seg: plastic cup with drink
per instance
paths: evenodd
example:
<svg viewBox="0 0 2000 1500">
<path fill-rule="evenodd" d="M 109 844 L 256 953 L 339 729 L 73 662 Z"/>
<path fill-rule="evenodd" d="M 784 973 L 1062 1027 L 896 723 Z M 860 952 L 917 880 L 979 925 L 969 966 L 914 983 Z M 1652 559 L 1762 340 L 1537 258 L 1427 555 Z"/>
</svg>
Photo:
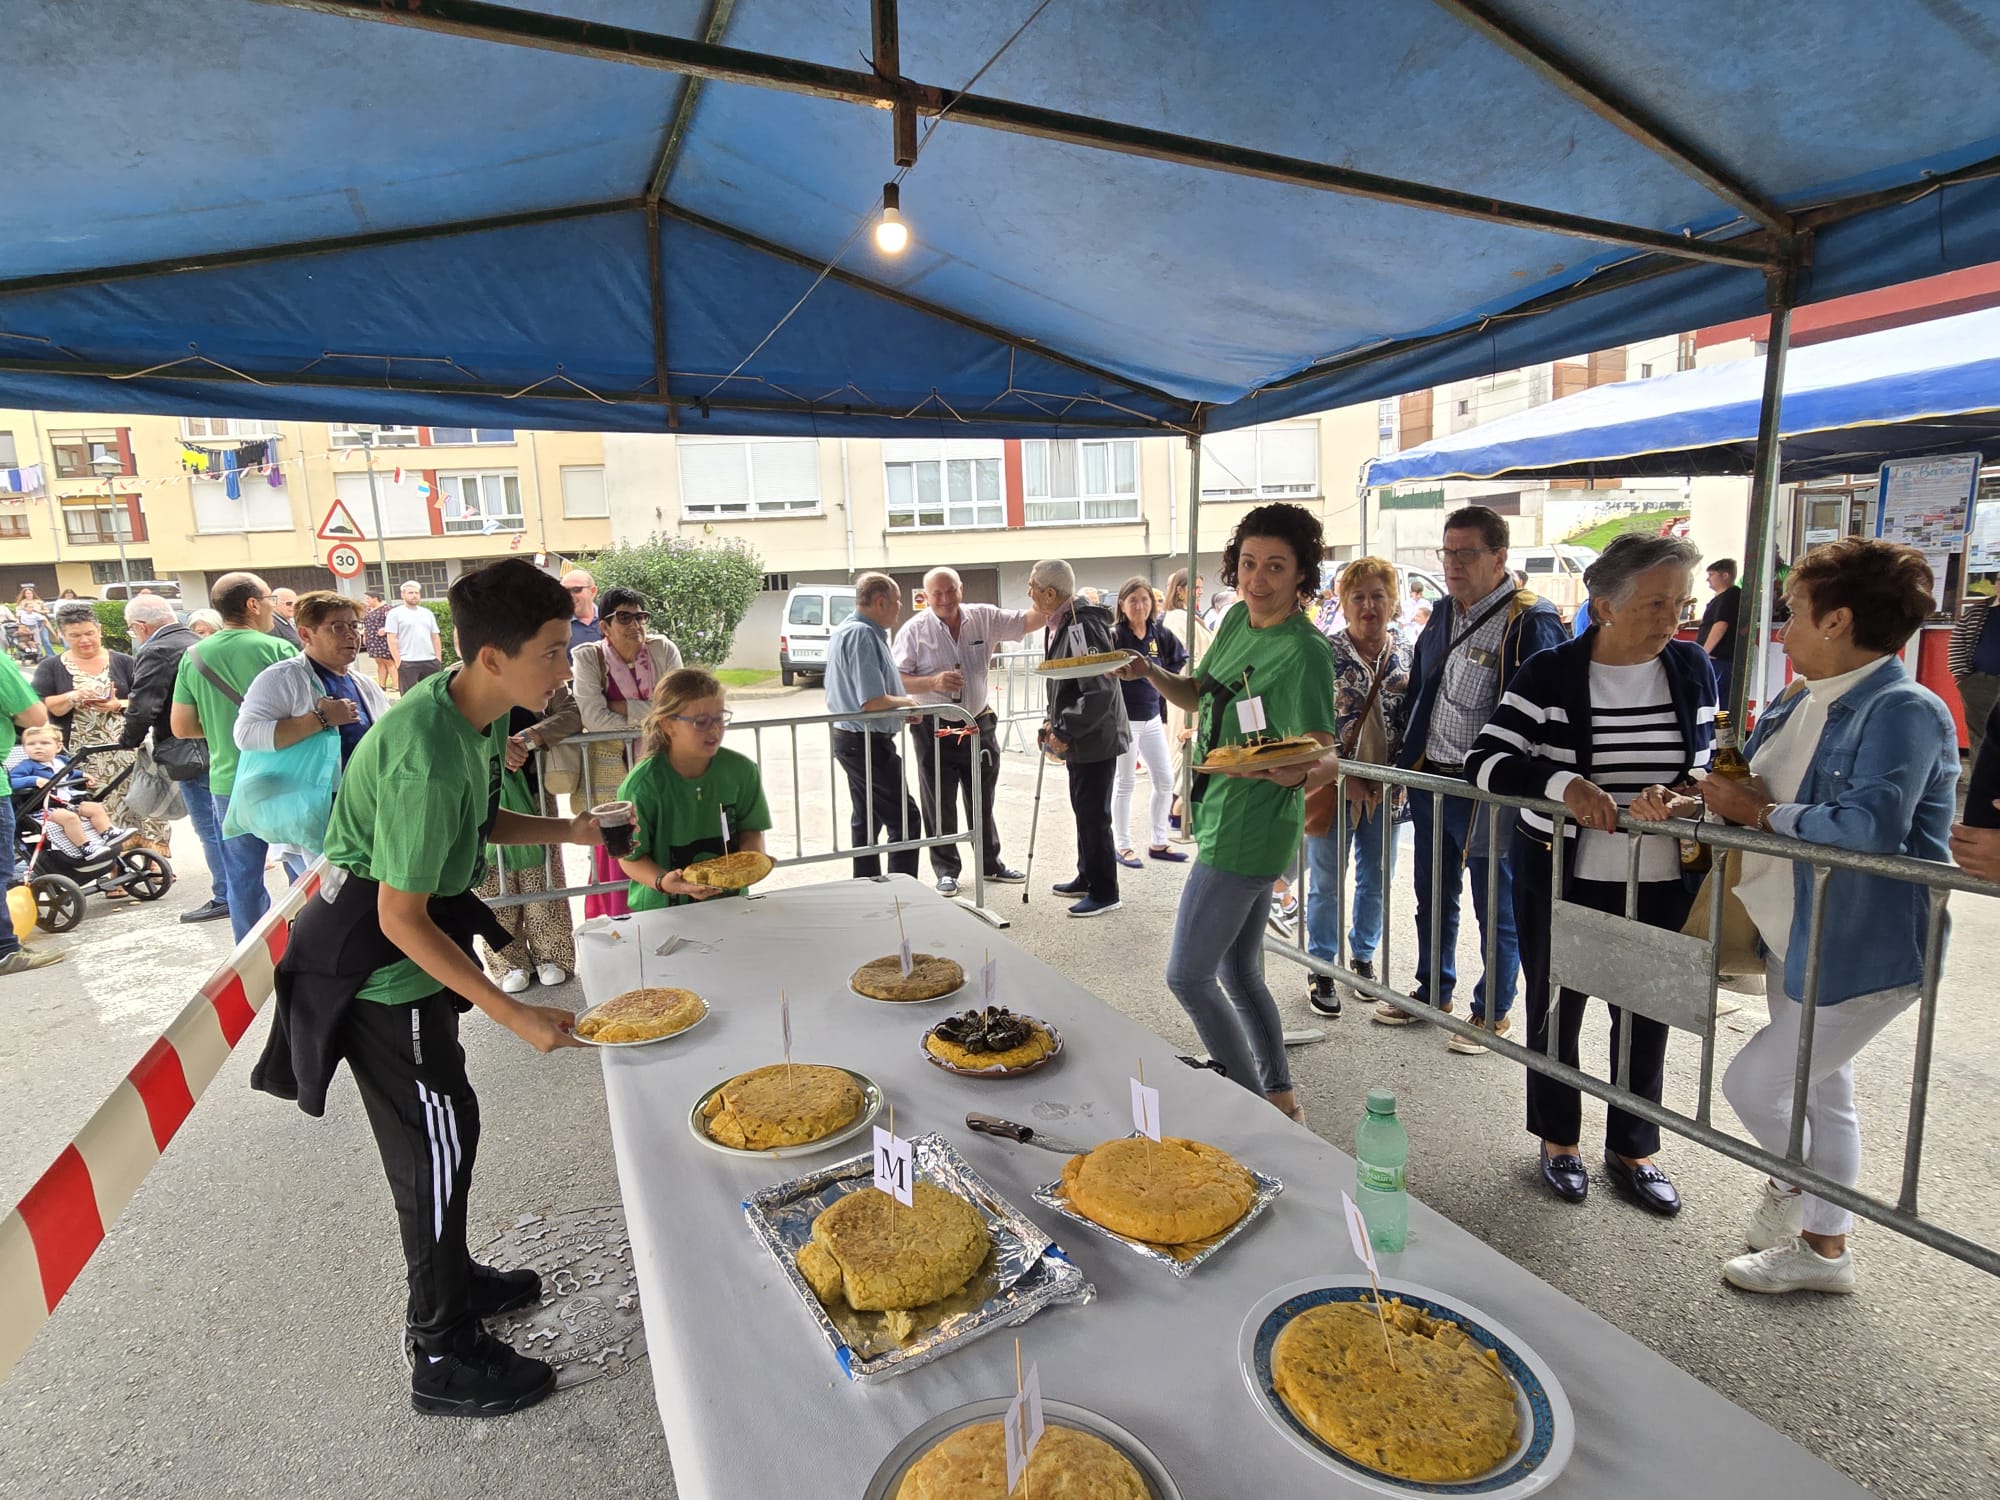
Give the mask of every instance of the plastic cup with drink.
<svg viewBox="0 0 2000 1500">
<path fill-rule="evenodd" d="M 604 849 L 612 858 L 623 859 L 632 857 L 636 831 L 634 803 L 624 800 L 616 800 L 592 806 L 590 814 L 602 832 Z"/>
</svg>

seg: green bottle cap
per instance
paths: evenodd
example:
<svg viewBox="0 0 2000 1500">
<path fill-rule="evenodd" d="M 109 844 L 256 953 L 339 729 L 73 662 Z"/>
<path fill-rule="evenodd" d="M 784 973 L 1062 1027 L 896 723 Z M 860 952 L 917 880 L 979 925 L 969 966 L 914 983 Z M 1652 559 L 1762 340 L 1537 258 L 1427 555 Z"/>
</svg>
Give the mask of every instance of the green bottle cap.
<svg viewBox="0 0 2000 1500">
<path fill-rule="evenodd" d="M 1366 1106 L 1368 1113 L 1380 1116 L 1393 1117 L 1396 1112 L 1396 1097 L 1393 1091 L 1376 1087 L 1368 1092 Z"/>
</svg>

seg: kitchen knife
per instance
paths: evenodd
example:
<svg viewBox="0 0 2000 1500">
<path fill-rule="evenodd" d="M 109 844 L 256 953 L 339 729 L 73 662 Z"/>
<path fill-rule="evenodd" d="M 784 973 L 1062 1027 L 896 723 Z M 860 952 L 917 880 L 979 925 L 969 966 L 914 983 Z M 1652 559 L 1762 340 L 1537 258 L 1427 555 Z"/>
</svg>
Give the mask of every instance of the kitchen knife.
<svg viewBox="0 0 2000 1500">
<path fill-rule="evenodd" d="M 1065 1155 L 1084 1154 L 1094 1148 L 1073 1143 L 1047 1134 L 1035 1128 L 987 1114 L 972 1112 L 965 1117 L 967 1126 L 976 1131 Z"/>
</svg>

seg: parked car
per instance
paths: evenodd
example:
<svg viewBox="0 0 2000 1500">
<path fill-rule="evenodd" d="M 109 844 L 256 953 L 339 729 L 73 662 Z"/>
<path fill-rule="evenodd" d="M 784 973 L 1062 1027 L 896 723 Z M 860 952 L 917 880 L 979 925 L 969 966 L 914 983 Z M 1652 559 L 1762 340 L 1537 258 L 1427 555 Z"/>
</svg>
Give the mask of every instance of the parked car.
<svg viewBox="0 0 2000 1500">
<path fill-rule="evenodd" d="M 778 643 L 782 685 L 791 686 L 800 672 L 823 676 L 828 642 L 831 631 L 854 614 L 856 605 L 854 586 L 843 584 L 806 584 L 793 587 L 787 596 Z"/>
<path fill-rule="evenodd" d="M 1583 573 L 1600 555 L 1591 547 L 1560 545 L 1509 549 L 1509 565 L 1525 574 L 1527 587 L 1556 606 L 1564 620 L 1571 620 L 1586 598 Z"/>
</svg>

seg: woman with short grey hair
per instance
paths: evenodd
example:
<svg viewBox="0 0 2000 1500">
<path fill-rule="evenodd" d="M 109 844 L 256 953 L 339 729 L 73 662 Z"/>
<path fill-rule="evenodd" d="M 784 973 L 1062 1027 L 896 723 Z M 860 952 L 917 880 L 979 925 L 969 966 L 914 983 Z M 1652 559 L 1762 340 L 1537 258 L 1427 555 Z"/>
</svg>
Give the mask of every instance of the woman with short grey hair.
<svg viewBox="0 0 2000 1500">
<path fill-rule="evenodd" d="M 1674 638 L 1699 554 L 1686 540 L 1628 534 L 1615 539 L 1585 574 L 1593 625 L 1583 636 L 1529 657 L 1514 676 L 1465 763 L 1466 778 L 1491 793 L 1560 800 L 1567 809 L 1561 895 L 1565 902 L 1623 916 L 1630 845 L 1616 827 L 1626 807 L 1657 817 L 1649 801 L 1664 787 L 1683 787 L 1710 762 L 1717 693 L 1707 655 L 1697 644 Z M 1571 1067 L 1580 1067 L 1579 1035 L 1587 996 L 1566 988 L 1553 1008 L 1549 996 L 1554 819 L 1524 809 L 1514 833 L 1512 887 L 1529 1021 L 1525 1046 L 1547 1052 L 1550 1023 L 1556 1026 L 1554 1054 Z M 1588 1173 L 1580 1153 L 1580 1091 L 1532 1069 L 1527 1075 L 1527 1128 L 1540 1142 L 1539 1175 L 1557 1197 L 1578 1204 L 1588 1195 Z M 1604 1166 L 1607 1177 L 1642 1207 L 1661 1216 L 1677 1213 L 1681 1202 L 1669 1176 L 1652 1161 L 1661 1141 L 1658 1126 L 1613 1105 L 1607 1111 Z M 1640 839 L 1636 916 L 1641 922 L 1678 931 L 1691 905 L 1674 838 L 1651 834 Z M 1614 1073 L 1623 1031 L 1630 1029 L 1629 1071 L 1623 1086 L 1656 1103 L 1661 1100 L 1668 1027 L 1612 1005 L 1610 1051 Z"/>
</svg>

